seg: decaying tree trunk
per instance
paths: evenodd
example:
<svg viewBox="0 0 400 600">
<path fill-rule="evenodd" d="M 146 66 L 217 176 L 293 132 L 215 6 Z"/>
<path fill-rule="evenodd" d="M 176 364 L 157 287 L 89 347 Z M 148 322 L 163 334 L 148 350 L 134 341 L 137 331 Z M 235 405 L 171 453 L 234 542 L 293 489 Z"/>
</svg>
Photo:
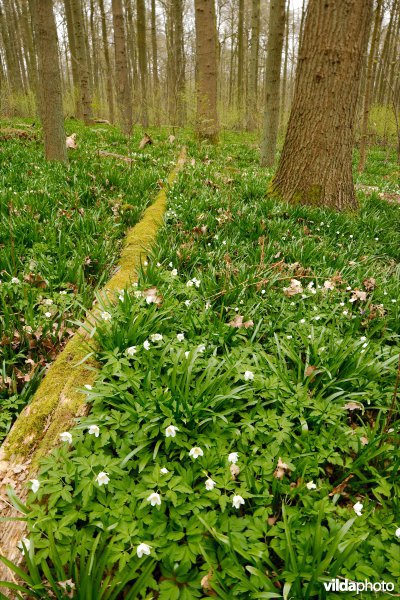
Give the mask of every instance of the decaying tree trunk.
<svg viewBox="0 0 400 600">
<path fill-rule="evenodd" d="M 269 27 L 266 68 L 266 92 L 264 126 L 263 137 L 261 147 L 261 165 L 269 167 L 273 166 L 275 159 L 279 122 L 281 67 L 283 40 L 285 28 L 285 0 L 271 0 L 270 5 Z"/>
<path fill-rule="evenodd" d="M 196 126 L 197 134 L 200 139 L 204 139 L 214 143 L 218 138 L 217 93 L 217 37 L 214 0 L 195 0 L 196 47 L 196 77 L 197 105 Z"/>
<path fill-rule="evenodd" d="M 61 84 L 56 25 L 53 12 L 53 0 L 34 0 L 35 14 L 35 22 L 37 33 L 37 44 L 39 71 L 39 83 L 41 90 L 40 97 L 41 105 L 40 110 L 43 126 L 45 153 L 47 160 L 66 161 L 66 149 Z"/>
<path fill-rule="evenodd" d="M 367 36 L 372 15 L 372 0 L 309 0 L 302 43 L 300 51 L 293 103 L 285 141 L 277 172 L 270 187 L 272 194 L 287 201 L 318 206 L 326 206 L 339 210 L 357 208 L 352 175 L 352 153 L 354 141 L 354 125 L 361 67 L 367 45 Z"/>
</svg>

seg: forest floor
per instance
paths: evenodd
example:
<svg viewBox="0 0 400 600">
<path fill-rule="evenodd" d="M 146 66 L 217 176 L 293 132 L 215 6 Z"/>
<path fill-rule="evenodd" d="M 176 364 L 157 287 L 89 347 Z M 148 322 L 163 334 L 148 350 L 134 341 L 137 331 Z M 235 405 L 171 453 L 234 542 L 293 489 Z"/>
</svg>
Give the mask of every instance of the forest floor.
<svg viewBox="0 0 400 600">
<path fill-rule="evenodd" d="M 96 292 L 107 281 L 117 262 L 125 230 L 138 222 L 144 210 L 153 199 L 159 184 L 168 173 L 177 153 L 164 138 L 151 151 L 138 149 L 141 136 L 135 134 L 128 144 L 116 128 L 100 125 L 87 129 L 74 120 L 67 123 L 68 134 L 77 133 L 77 148 L 69 151 L 69 167 L 45 162 L 38 129 L 28 121 L 4 122 L 0 123 L 0 132 L 10 132 L 11 139 L 0 141 L 0 307 L 0 443 L 8 432 L 15 417 L 31 398 L 46 370 L 76 329 L 76 323 L 91 305 Z M 128 164 L 114 157 L 99 156 L 99 151 L 131 156 L 132 163 Z M 20 138 L 11 137 L 13 128 L 29 136 Z"/>
<path fill-rule="evenodd" d="M 3 142 L 12 169 L 3 167 L 1 208 L 2 234 L 2 314 L 3 402 L 11 400 L 6 376 L 15 381 L 13 396 L 17 401 L 24 393 L 16 374 L 25 360 L 38 361 L 26 333 L 27 324 L 53 341 L 68 319 L 78 319 L 116 260 L 124 227 L 136 221 L 154 193 L 159 178 L 164 178 L 181 142 L 188 146 L 188 161 L 168 197 L 168 212 L 153 249 L 140 270 L 137 284 L 125 289 L 116 305 L 104 305 L 95 331 L 100 368 L 94 388 L 85 391 L 92 410 L 45 460 L 28 499 L 29 549 L 27 587 L 41 579 L 34 565 L 39 565 L 60 599 L 70 577 L 87 597 L 112 598 L 149 598 L 188 600 L 212 595 L 221 598 L 335 598 L 322 585 L 335 577 L 393 583 L 399 593 L 400 505 L 399 501 L 398 408 L 392 409 L 400 345 L 400 222 L 398 172 L 394 156 L 379 148 L 371 148 L 365 173 L 357 178 L 360 212 L 341 215 L 324 209 L 277 203 L 266 196 L 271 173 L 258 167 L 258 147 L 245 135 L 227 134 L 217 148 L 197 144 L 187 135 L 170 144 L 166 132 L 153 132 L 154 144 L 145 148 L 132 167 L 95 157 L 97 147 L 128 154 L 116 131 L 98 126 L 91 132 L 78 131 L 78 147 L 68 168 L 44 164 L 37 141 Z M 105 572 L 110 574 L 107 586 L 99 587 Z M 122 211 L 125 201 L 134 208 Z"/>
</svg>

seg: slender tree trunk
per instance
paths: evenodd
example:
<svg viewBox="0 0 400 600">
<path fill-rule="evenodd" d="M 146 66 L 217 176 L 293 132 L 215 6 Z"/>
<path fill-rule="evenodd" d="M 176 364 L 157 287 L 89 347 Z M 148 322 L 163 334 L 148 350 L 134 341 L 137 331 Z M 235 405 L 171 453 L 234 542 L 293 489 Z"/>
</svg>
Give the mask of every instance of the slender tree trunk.
<svg viewBox="0 0 400 600">
<path fill-rule="evenodd" d="M 141 123 L 144 128 L 148 127 L 147 84 L 147 52 L 146 29 L 146 9 L 144 0 L 136 0 L 137 6 L 137 31 L 138 53 L 139 71 L 140 75 L 141 93 Z"/>
<path fill-rule="evenodd" d="M 165 32 L 167 48 L 167 74 L 166 72 L 167 80 L 166 82 L 167 86 L 167 95 L 168 117 L 170 124 L 175 125 L 176 123 L 176 89 L 177 85 L 176 80 L 177 78 L 174 52 L 175 44 L 175 32 L 173 24 L 173 13 L 172 6 L 173 0 L 168 0 L 166 6 L 166 13 Z"/>
<path fill-rule="evenodd" d="M 304 24 L 306 12 L 306 0 L 302 0 L 301 17 L 300 23 L 299 38 L 298 42 L 299 46 L 299 50 L 300 50 L 301 44 L 304 28 Z"/>
<path fill-rule="evenodd" d="M 239 114 L 239 121 L 242 117 L 243 104 L 244 100 L 244 0 L 239 0 L 238 19 L 238 59 L 237 82 L 237 103 Z"/>
<path fill-rule="evenodd" d="M 21 93 L 23 90 L 23 84 L 20 70 L 11 35 L 10 34 L 10 27 L 12 27 L 8 4 L 5 2 L 3 8 L 0 3 L 0 22 L 1 34 L 3 42 L 5 58 L 5 62 L 11 91 L 17 93 Z"/>
<path fill-rule="evenodd" d="M 159 124 L 159 107 L 158 107 L 160 99 L 159 86 L 158 61 L 157 34 L 156 6 L 156 0 L 151 0 L 151 36 L 152 58 L 152 67 L 153 89 L 153 96 L 155 111 L 155 118 L 156 124 Z"/>
<path fill-rule="evenodd" d="M 104 0 L 98 0 L 100 12 L 101 22 L 102 36 L 104 56 L 106 68 L 106 91 L 109 114 L 109 119 L 112 124 L 115 119 L 114 109 L 114 105 L 113 82 L 108 39 L 106 18 L 104 4 Z"/>
<path fill-rule="evenodd" d="M 29 8 L 29 4 L 24 1 L 21 4 L 21 13 L 20 17 L 24 34 L 24 45 L 26 52 L 26 56 L 28 68 L 29 79 L 37 100 L 38 98 L 38 83 L 37 62 L 35 52 L 33 33 L 33 25 Z"/>
<path fill-rule="evenodd" d="M 373 83 L 373 72 L 376 55 L 376 48 L 382 15 L 382 0 L 378 0 L 375 14 L 374 27 L 373 27 L 371 43 L 366 72 L 366 82 L 364 98 L 362 122 L 361 128 L 360 149 L 360 154 L 359 158 L 358 171 L 362 172 L 365 166 L 368 132 L 368 125 Z"/>
<path fill-rule="evenodd" d="M 174 33 L 174 58 L 176 73 L 176 88 L 175 92 L 176 102 L 176 124 L 181 127 L 184 125 L 186 116 L 185 95 L 185 62 L 184 49 L 183 26 L 183 4 L 182 0 L 173 0 L 172 9 Z"/>
<path fill-rule="evenodd" d="M 90 0 L 90 26 L 92 57 L 93 88 L 93 92 L 96 98 L 100 96 L 99 77 L 99 66 L 98 43 L 97 34 L 95 20 L 95 7 L 94 0 Z"/>
<path fill-rule="evenodd" d="M 388 81 L 386 99 L 387 104 L 390 104 L 392 98 L 395 85 L 396 76 L 398 75 L 399 71 L 399 49 L 400 27 L 400 1 L 397 5 L 396 18 L 396 23 L 394 31 L 392 46 L 389 56 Z"/>
<path fill-rule="evenodd" d="M 73 17 L 71 0 L 64 0 L 65 16 L 66 17 L 68 41 L 71 58 L 71 64 L 73 83 L 73 94 L 75 106 L 76 116 L 79 119 L 83 119 L 83 114 L 82 99 L 80 89 L 80 77 L 79 64 L 77 58 L 77 54 L 75 36 L 75 30 Z"/>
<path fill-rule="evenodd" d="M 130 135 L 133 123 L 132 110 L 132 99 L 128 73 L 127 52 L 125 39 L 124 18 L 122 4 L 122 0 L 112 0 L 112 7 L 114 32 L 115 59 L 117 100 L 120 116 L 121 127 L 124 135 Z"/>
<path fill-rule="evenodd" d="M 288 66 L 289 44 L 289 22 L 290 0 L 287 0 L 286 16 L 285 23 L 285 45 L 284 60 L 282 81 L 281 90 L 280 122 L 281 127 L 286 120 L 287 103 L 288 91 Z"/>
<path fill-rule="evenodd" d="M 247 108 L 247 130 L 251 131 L 256 128 L 257 120 L 257 108 L 258 86 L 258 61 L 259 47 L 260 25 L 260 0 L 252 0 L 251 27 L 250 63 L 249 68 L 249 90 Z"/>
<path fill-rule="evenodd" d="M 361 68 L 368 41 L 367 37 L 372 13 L 372 0 L 334 0 L 330 2 L 323 0 L 309 0 L 296 78 L 294 98 L 285 141 L 277 172 L 271 185 L 271 194 L 290 202 L 330 207 L 339 210 L 357 208 L 352 175 L 352 153 L 354 141 L 355 116 Z"/>
<path fill-rule="evenodd" d="M 195 0 L 196 51 L 196 70 L 197 106 L 196 125 L 197 133 L 200 139 L 204 139 L 214 143 L 218 140 L 217 90 L 217 76 L 218 72 L 217 63 L 217 37 L 214 0 Z"/>
<path fill-rule="evenodd" d="M 377 80 L 375 100 L 378 104 L 383 104 L 384 99 L 385 81 L 384 71 L 387 63 L 389 49 L 393 32 L 393 21 L 395 14 L 395 6 L 396 0 L 393 0 L 393 4 L 390 8 L 390 13 L 389 22 L 387 26 L 381 54 L 378 67 L 377 76 Z"/>
<path fill-rule="evenodd" d="M 261 165 L 270 167 L 273 166 L 275 159 L 277 138 L 279 125 L 280 89 L 281 62 L 282 56 L 283 39 L 285 27 L 285 0 L 271 0 L 270 5 L 269 27 L 266 68 L 266 100 L 263 137 L 261 147 Z"/>
<path fill-rule="evenodd" d="M 61 80 L 58 51 L 57 33 L 52 0 L 33 0 L 36 14 L 36 20 L 38 47 L 39 81 L 41 88 L 41 97 L 42 103 L 41 112 L 43 124 L 45 155 L 48 160 L 57 160 L 66 163 L 66 148 L 61 87 Z"/>
<path fill-rule="evenodd" d="M 128 69 L 130 84 L 132 92 L 134 105 L 135 103 L 135 92 L 138 88 L 139 76 L 138 77 L 137 36 L 137 25 L 133 10 L 132 0 L 124 0 L 125 18 L 125 28 L 127 40 L 127 49 Z M 139 100 L 140 93 L 137 94 Z"/>
<path fill-rule="evenodd" d="M 82 117 L 86 125 L 92 121 L 92 105 L 91 88 L 90 73 L 86 45 L 85 24 L 81 0 L 68 0 L 71 4 L 71 9 L 75 42 L 75 47 L 77 67 L 79 79 L 79 89 L 82 111 Z"/>
</svg>

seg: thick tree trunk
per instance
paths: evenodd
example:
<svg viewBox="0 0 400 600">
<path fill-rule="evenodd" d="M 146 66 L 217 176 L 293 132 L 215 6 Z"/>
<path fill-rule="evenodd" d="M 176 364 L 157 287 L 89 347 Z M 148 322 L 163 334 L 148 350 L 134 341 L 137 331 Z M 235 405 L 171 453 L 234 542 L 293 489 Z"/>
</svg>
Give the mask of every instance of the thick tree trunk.
<svg viewBox="0 0 400 600">
<path fill-rule="evenodd" d="M 197 134 L 200 139 L 205 139 L 211 142 L 216 142 L 218 138 L 217 92 L 217 37 L 214 0 L 195 0 L 196 49 L 196 69 L 197 107 L 196 124 Z"/>
<path fill-rule="evenodd" d="M 285 27 L 285 0 L 271 0 L 270 5 L 269 27 L 267 51 L 266 72 L 266 99 L 263 137 L 261 147 L 261 165 L 269 167 L 273 166 L 275 159 L 277 139 L 279 124 L 281 66 L 283 42 Z"/>
<path fill-rule="evenodd" d="M 258 62 L 259 46 L 260 24 L 260 0 L 252 0 L 251 27 L 250 63 L 249 66 L 249 90 L 247 106 L 247 130 L 251 131 L 255 129 L 257 124 L 257 107 L 258 85 Z"/>
<path fill-rule="evenodd" d="M 352 175 L 352 154 L 354 139 L 354 124 L 361 69 L 368 40 L 367 35 L 372 14 L 372 0 L 309 0 L 302 43 L 300 50 L 293 103 L 283 150 L 278 169 L 271 186 L 271 193 L 287 201 L 318 206 L 326 206 L 339 210 L 357 208 Z"/>
<path fill-rule="evenodd" d="M 146 29 L 146 9 L 144 0 L 136 0 L 137 6 L 137 31 L 138 53 L 139 71 L 140 75 L 141 93 L 141 101 L 140 105 L 141 123 L 144 128 L 148 127 L 147 84 L 147 52 Z"/>
<path fill-rule="evenodd" d="M 121 127 L 124 135 L 130 135 L 133 123 L 132 112 L 132 97 L 128 74 L 127 52 L 125 39 L 124 20 L 122 4 L 122 0 L 112 0 L 112 7 L 114 31 L 115 60 L 116 74 L 116 80 L 117 100 L 120 116 Z"/>
<path fill-rule="evenodd" d="M 46 159 L 66 162 L 66 148 L 61 86 L 61 80 L 58 51 L 57 33 L 52 0 L 34 0 L 36 16 L 38 61 L 39 67 L 39 83 L 41 90 L 40 96 L 42 103 L 40 112 L 42 117 Z"/>
</svg>

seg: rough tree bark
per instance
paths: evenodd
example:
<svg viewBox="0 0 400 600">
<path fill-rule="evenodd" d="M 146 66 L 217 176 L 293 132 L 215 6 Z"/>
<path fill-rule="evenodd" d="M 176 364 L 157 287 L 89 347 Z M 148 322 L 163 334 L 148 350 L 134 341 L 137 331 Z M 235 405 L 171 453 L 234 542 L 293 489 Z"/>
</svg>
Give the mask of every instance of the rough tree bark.
<svg viewBox="0 0 400 600">
<path fill-rule="evenodd" d="M 283 42 L 285 27 L 285 0 L 271 0 L 270 5 L 268 42 L 267 49 L 266 72 L 266 91 L 264 124 L 263 137 L 261 145 L 261 165 L 269 167 L 273 166 L 275 159 L 279 122 L 281 66 Z"/>
<path fill-rule="evenodd" d="M 66 148 L 61 86 L 61 79 L 58 50 L 57 33 L 52 0 L 34 0 L 35 16 L 35 25 L 37 29 L 37 43 L 39 74 L 39 84 L 41 88 L 40 98 L 42 103 L 40 111 L 43 127 L 46 159 L 66 162 Z"/>
<path fill-rule="evenodd" d="M 199 138 L 207 140 L 213 143 L 218 140 L 217 90 L 217 38 L 214 0 L 195 0 L 196 51 L 196 88 L 197 102 L 196 125 L 197 134 Z"/>
<path fill-rule="evenodd" d="M 352 154 L 354 139 L 354 124 L 361 68 L 368 40 L 367 36 L 372 15 L 372 0 L 309 0 L 302 43 L 300 51 L 293 102 L 285 141 L 277 172 L 271 186 L 271 194 L 290 202 L 330 207 L 337 210 L 352 209 L 357 207 L 352 174 Z"/>
<path fill-rule="evenodd" d="M 120 114 L 120 119 L 122 131 L 126 135 L 130 135 L 133 123 L 132 108 L 132 100 L 131 89 L 129 83 L 126 42 L 125 39 L 124 20 L 122 4 L 122 0 L 112 0 L 112 8 L 114 31 L 115 61 L 116 75 L 116 83 L 117 101 Z"/>
</svg>

